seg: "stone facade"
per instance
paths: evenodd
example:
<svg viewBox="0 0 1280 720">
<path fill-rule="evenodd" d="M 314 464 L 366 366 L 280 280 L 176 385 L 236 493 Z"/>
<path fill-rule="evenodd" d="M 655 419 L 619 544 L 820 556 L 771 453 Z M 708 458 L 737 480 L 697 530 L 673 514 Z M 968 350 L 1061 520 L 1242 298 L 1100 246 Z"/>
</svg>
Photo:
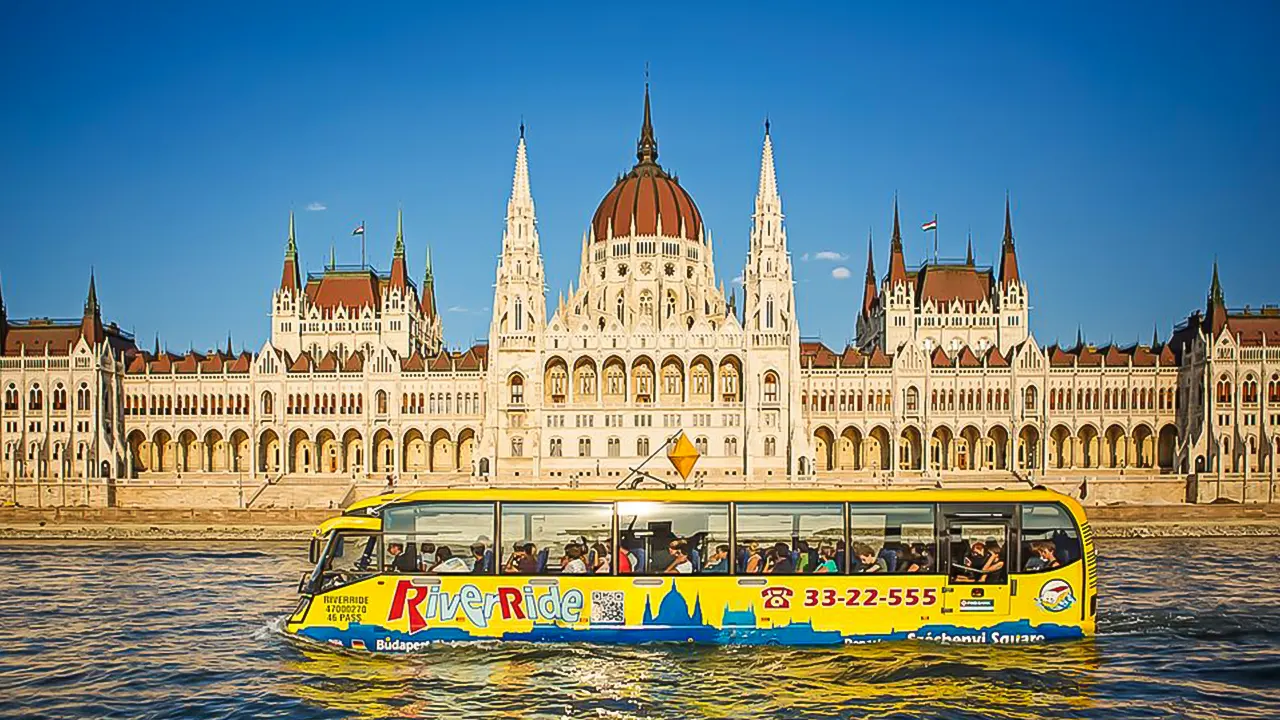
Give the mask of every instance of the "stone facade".
<svg viewBox="0 0 1280 720">
<path fill-rule="evenodd" d="M 582 238 L 578 277 L 549 307 L 523 128 L 517 144 L 515 170 L 497 267 L 488 342 L 463 350 L 445 350 L 429 255 L 421 285 L 409 278 L 402 221 L 388 272 L 334 265 L 303 278 L 291 217 L 280 284 L 272 296 L 270 339 L 254 353 L 146 351 L 114 325 L 103 325 L 93 280 L 81 320 L 9 320 L 0 301 L 3 475 L 18 497 L 18 482 L 112 478 L 122 484 L 172 477 L 272 484 L 281 481 L 385 482 L 617 483 L 682 430 L 701 452 L 694 483 L 889 482 L 922 484 L 1127 476 L 1164 487 L 1169 476 L 1187 477 L 1189 499 L 1210 500 L 1259 480 L 1275 481 L 1280 447 L 1280 309 L 1227 310 L 1216 267 L 1206 307 L 1175 329 L 1169 341 L 1131 346 L 1040 346 L 1029 326 L 1030 287 L 1020 273 L 1008 200 L 999 268 L 978 267 L 972 257 L 906 268 L 895 201 L 887 273 L 877 276 L 870 245 L 861 307 L 850 304 L 857 341 L 844 349 L 802 340 L 772 138 L 766 129 L 741 296 L 716 282 L 713 239 L 690 194 L 661 167 L 647 93 L 636 163 L 605 196 Z M 645 467 L 660 478 L 673 475 L 662 459 Z"/>
</svg>

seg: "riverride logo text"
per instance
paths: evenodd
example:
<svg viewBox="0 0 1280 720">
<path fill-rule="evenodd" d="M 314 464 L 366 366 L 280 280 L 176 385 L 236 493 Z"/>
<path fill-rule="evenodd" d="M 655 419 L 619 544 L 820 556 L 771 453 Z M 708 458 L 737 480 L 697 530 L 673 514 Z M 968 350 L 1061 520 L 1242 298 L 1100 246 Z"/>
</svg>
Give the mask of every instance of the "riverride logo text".
<svg viewBox="0 0 1280 720">
<path fill-rule="evenodd" d="M 416 586 L 409 580 L 400 580 L 396 586 L 388 617 L 389 622 L 408 617 L 410 635 L 425 628 L 431 619 L 441 623 L 457 621 L 459 612 L 475 628 L 486 628 L 496 611 L 503 620 L 525 620 L 574 623 L 580 620 L 584 604 L 584 596 L 581 590 L 571 588 L 562 594 L 557 586 L 549 586 L 540 594 L 534 594 L 538 587 L 500 587 L 494 592 L 484 592 L 474 585 L 466 583 L 454 593 L 440 590 L 439 586 Z"/>
</svg>

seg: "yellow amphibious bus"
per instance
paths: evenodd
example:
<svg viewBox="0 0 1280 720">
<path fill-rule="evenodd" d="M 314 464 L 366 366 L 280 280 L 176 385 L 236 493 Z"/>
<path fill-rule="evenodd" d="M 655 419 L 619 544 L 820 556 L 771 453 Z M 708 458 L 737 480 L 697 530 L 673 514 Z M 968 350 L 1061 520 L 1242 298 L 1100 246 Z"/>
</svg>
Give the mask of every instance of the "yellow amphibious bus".
<svg viewBox="0 0 1280 720">
<path fill-rule="evenodd" d="M 450 489 L 387 494 L 363 500 L 316 529 L 311 552 L 315 567 L 299 580 L 300 601 L 285 630 L 301 639 L 359 650 L 406 653 L 440 641 L 504 640 L 633 643 L 834 644 L 916 639 L 945 642 L 1020 644 L 1091 636 L 1097 608 L 1096 563 L 1092 535 L 1079 503 L 1049 490 L 738 490 L 620 490 Z"/>
</svg>

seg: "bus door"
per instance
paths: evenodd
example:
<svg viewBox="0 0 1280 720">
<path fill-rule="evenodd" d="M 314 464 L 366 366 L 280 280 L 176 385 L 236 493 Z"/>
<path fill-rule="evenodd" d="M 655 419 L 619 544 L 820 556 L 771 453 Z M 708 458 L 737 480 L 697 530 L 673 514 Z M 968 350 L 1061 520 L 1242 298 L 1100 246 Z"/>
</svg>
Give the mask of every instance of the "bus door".
<svg viewBox="0 0 1280 720">
<path fill-rule="evenodd" d="M 942 506 L 941 558 L 947 570 L 947 582 L 943 592 L 943 613 L 967 616 L 1006 616 L 1009 610 L 1010 592 L 1008 567 L 1010 539 L 1014 536 L 1014 506 L 998 504 L 951 504 Z"/>
</svg>

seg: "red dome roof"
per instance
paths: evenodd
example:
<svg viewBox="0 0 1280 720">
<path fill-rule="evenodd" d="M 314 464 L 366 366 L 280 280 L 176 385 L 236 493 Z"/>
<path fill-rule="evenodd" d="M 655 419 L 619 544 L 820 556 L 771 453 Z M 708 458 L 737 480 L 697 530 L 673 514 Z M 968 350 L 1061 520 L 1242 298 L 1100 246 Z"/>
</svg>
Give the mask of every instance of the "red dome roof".
<svg viewBox="0 0 1280 720">
<path fill-rule="evenodd" d="M 676 179 L 668 175 L 656 161 L 658 154 L 650 116 L 650 105 L 648 89 L 646 85 L 644 121 L 637 151 L 638 162 L 629 173 L 621 178 L 602 200 L 593 217 L 592 224 L 595 240 L 600 241 L 609 236 L 610 226 L 614 237 L 630 235 L 633 223 L 636 235 L 656 235 L 701 240 L 702 218 L 692 198 Z"/>
</svg>

